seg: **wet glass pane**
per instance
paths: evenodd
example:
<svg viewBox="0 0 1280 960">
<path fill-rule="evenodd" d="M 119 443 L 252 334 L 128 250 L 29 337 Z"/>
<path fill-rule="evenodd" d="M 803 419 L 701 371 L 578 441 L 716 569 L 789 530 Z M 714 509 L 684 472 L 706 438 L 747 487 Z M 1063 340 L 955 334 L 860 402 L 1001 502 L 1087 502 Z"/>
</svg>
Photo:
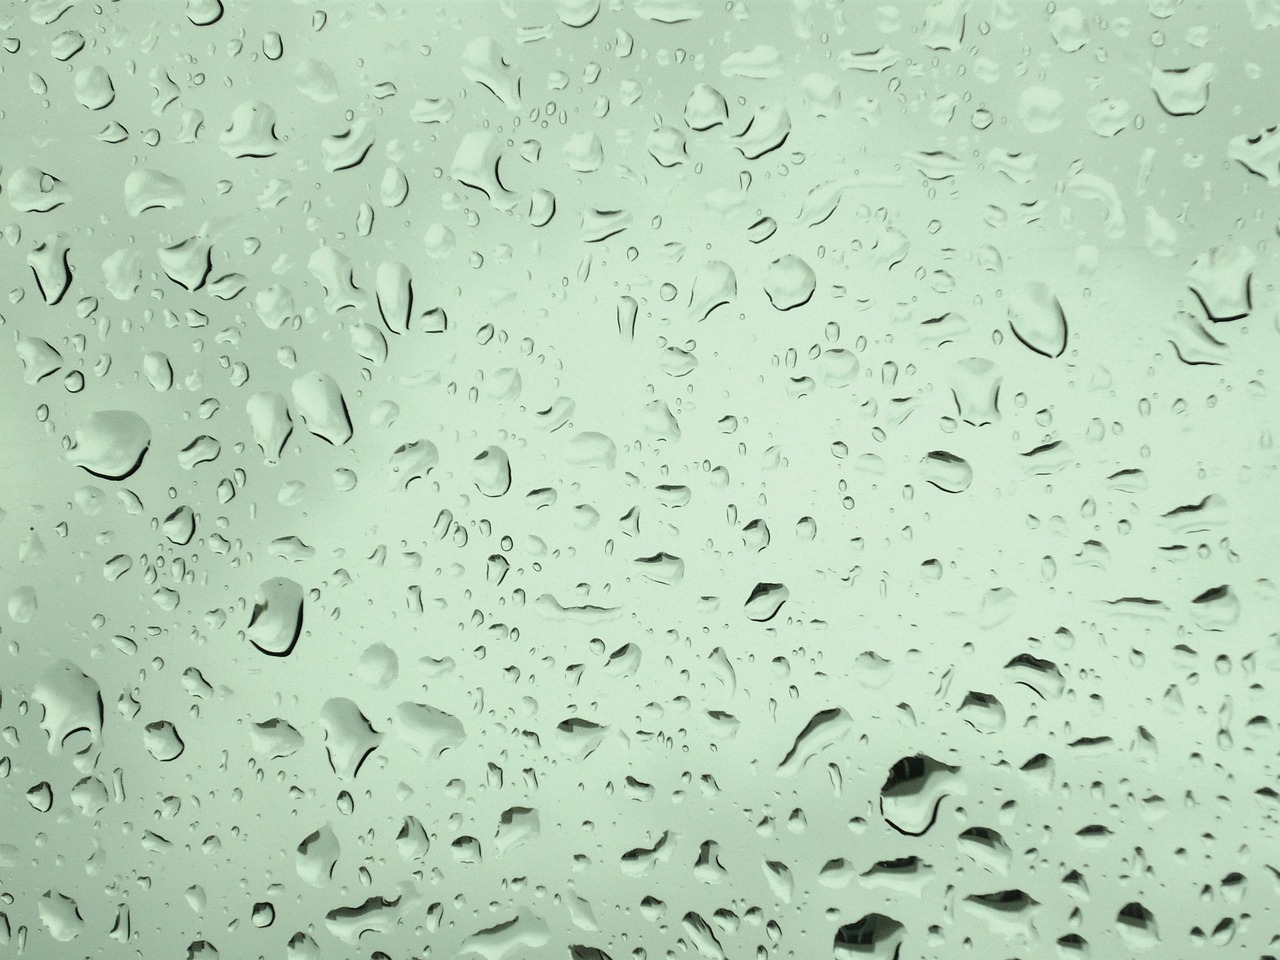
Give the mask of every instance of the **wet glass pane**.
<svg viewBox="0 0 1280 960">
<path fill-rule="evenodd" d="M 1280 7 L 1275 0 L 859 3 L 830 0 L 568 0 L 342 3 L 29 1 L 0 8 L 0 398 L 0 953 L 13 957 L 574 960 L 1276 956 L 1280 883 L 1276 409 L 1280 195 Z"/>
</svg>

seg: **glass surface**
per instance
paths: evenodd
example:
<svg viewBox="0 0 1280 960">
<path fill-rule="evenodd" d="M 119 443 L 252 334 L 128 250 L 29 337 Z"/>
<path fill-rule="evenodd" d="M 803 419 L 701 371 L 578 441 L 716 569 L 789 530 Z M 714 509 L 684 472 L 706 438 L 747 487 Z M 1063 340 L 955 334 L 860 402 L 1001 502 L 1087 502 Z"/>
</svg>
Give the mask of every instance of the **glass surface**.
<svg viewBox="0 0 1280 960">
<path fill-rule="evenodd" d="M 0 955 L 221 960 L 960 958 L 1272 957 L 1280 953 L 1278 482 L 1273 430 L 1279 357 L 1280 3 L 1174 2 L 568 0 L 488 3 L 88 2 L 33 0 L 0 8 L 0 329 L 4 342 L 0 413 Z"/>
</svg>

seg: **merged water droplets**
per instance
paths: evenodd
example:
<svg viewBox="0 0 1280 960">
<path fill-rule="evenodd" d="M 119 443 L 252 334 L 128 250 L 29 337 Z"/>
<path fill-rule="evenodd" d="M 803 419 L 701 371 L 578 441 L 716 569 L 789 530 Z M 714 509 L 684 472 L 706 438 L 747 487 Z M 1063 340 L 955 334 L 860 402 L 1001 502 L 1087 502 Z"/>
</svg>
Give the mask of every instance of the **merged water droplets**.
<svg viewBox="0 0 1280 960">
<path fill-rule="evenodd" d="M 187 197 L 186 186 L 177 178 L 159 169 L 134 170 L 124 179 L 124 206 L 130 216 L 138 217 L 149 211 L 168 211 L 184 205 Z"/>
<path fill-rule="evenodd" d="M 1152 89 L 1162 109 L 1173 117 L 1193 116 L 1204 110 L 1209 100 L 1210 84 L 1217 71 L 1214 63 L 1206 62 L 1190 67 L 1154 70 L 1151 79 Z"/>
<path fill-rule="evenodd" d="M 302 633 L 304 606 L 302 587 L 295 581 L 281 576 L 263 582 L 257 591 L 245 636 L 256 649 L 269 656 L 284 657 L 292 653 Z"/>
<path fill-rule="evenodd" d="M 683 115 L 685 122 L 692 130 L 700 132 L 709 130 L 727 122 L 729 115 L 728 104 L 723 94 L 713 87 L 703 83 L 699 83 L 693 87 L 684 106 Z"/>
<path fill-rule="evenodd" d="M 50 666 L 35 684 L 33 695 L 42 712 L 39 722 L 46 736 L 48 752 L 55 755 L 68 752 L 76 757 L 91 758 L 103 747 L 104 705 L 100 685 L 72 662 L 63 660 Z"/>
<path fill-rule="evenodd" d="M 21 213 L 47 213 L 57 209 L 71 200 L 71 193 L 68 187 L 57 177 L 36 167 L 23 166 L 15 168 L 8 178 L 7 191 L 9 202 L 14 210 Z"/>
<path fill-rule="evenodd" d="M 122 410 L 99 410 L 91 414 L 75 431 L 75 439 L 67 454 L 68 461 L 94 476 L 113 481 L 125 480 L 139 470 L 151 445 L 152 431 L 146 420 L 135 412 Z"/>
<path fill-rule="evenodd" d="M 1228 156 L 1245 168 L 1248 172 L 1264 179 L 1269 186 L 1280 185 L 1280 128 L 1273 125 L 1256 133 L 1245 133 L 1232 138 L 1228 146 Z"/>
<path fill-rule="evenodd" d="M 278 152 L 279 146 L 276 129 L 277 117 L 274 108 L 262 101 L 245 101 L 235 108 L 231 115 L 229 127 L 219 136 L 219 146 L 234 159 L 265 158 L 273 156 Z"/>
<path fill-rule="evenodd" d="M 1010 325 L 1017 339 L 1032 351 L 1050 358 L 1060 357 L 1066 349 L 1068 338 L 1068 324 L 1062 305 L 1048 284 L 1037 281 L 1021 286 L 1013 295 L 1009 309 Z"/>
<path fill-rule="evenodd" d="M 954 792 L 964 793 L 963 780 L 958 777 L 961 769 L 938 761 L 926 755 L 921 754 L 901 759 L 895 763 L 880 790 L 880 811 L 886 822 L 899 832 L 911 836 L 922 836 L 936 823 L 943 801 Z"/>
<path fill-rule="evenodd" d="M 1187 274 L 1188 285 L 1202 308 L 1208 320 L 1216 323 L 1244 319 L 1252 311 L 1252 275 L 1257 261 L 1253 252 L 1243 246 L 1213 247 L 1196 258 Z"/>
<path fill-rule="evenodd" d="M 353 427 L 344 397 L 335 380 L 327 374 L 319 371 L 314 371 L 293 381 L 291 388 L 292 399 L 301 421 L 313 435 L 335 446 L 347 443 L 353 437 Z"/>
<path fill-rule="evenodd" d="M 769 263 L 765 274 L 764 289 L 770 303 L 777 310 L 785 312 L 805 305 L 812 299 L 816 289 L 816 274 L 812 267 L 801 258 L 791 253 Z"/>
<path fill-rule="evenodd" d="M 164 762 L 172 762 L 182 755 L 185 749 L 185 744 L 173 723 L 167 720 L 150 723 L 144 729 L 144 743 L 148 753 L 157 760 Z"/>
</svg>

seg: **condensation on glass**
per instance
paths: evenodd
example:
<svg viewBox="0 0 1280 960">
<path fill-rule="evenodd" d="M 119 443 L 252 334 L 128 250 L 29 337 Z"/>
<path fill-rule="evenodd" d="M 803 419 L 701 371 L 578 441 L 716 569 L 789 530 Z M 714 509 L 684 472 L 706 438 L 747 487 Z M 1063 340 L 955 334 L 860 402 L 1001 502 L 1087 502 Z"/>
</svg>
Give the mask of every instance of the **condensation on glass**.
<svg viewBox="0 0 1280 960">
<path fill-rule="evenodd" d="M 571 960 L 1276 956 L 1280 883 L 1275 410 L 1280 196 L 1280 5 L 1275 0 L 857 3 L 834 0 L 568 0 L 484 3 L 88 2 L 33 0 L 0 10 L 0 167 L 3 489 L 0 493 L 0 953 L 26 957 Z"/>
</svg>

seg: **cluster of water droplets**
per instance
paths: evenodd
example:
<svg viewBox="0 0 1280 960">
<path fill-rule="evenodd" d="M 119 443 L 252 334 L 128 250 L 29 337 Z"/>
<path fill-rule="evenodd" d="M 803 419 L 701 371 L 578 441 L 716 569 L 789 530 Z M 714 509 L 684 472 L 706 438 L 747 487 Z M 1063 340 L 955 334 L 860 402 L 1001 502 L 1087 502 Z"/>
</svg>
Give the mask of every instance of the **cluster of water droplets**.
<svg viewBox="0 0 1280 960">
<path fill-rule="evenodd" d="M 1280 349 L 1275 279 L 1280 212 L 1275 0 L 1196 7 L 1167 0 L 1071 5 L 965 0 L 859 6 L 818 0 L 627 0 L 314 6 L 199 0 L 168 6 L 36 0 L 0 13 L 0 192 L 5 360 L 0 639 L 0 945 L 19 956 L 343 958 L 653 958 L 1179 956 L 1192 949 L 1277 955 L 1277 595 L 1272 527 L 1279 519 L 1268 376 Z"/>
</svg>

